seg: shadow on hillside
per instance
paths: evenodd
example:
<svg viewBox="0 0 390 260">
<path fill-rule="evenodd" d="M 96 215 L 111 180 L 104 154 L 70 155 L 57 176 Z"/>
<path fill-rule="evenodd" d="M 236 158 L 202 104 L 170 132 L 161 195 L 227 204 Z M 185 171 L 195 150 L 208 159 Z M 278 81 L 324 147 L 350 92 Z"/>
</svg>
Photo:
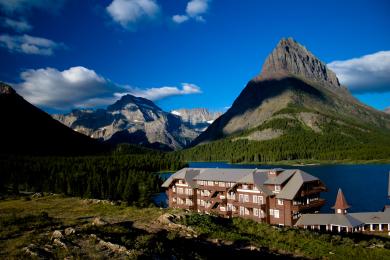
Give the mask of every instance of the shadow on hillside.
<svg viewBox="0 0 390 260">
<path fill-rule="evenodd" d="M 233 117 L 242 115 L 246 112 L 255 109 L 263 104 L 264 101 L 270 98 L 276 97 L 287 91 L 294 91 L 298 96 L 307 95 L 318 100 L 322 101 L 326 100 L 325 95 L 320 91 L 314 87 L 299 79 L 294 77 L 287 77 L 280 79 L 263 80 L 259 81 L 251 80 L 236 99 L 230 109 L 216 120 L 214 122 L 210 127 L 191 143 L 190 147 L 194 146 L 202 142 L 216 140 L 224 137 L 222 130 Z"/>
</svg>

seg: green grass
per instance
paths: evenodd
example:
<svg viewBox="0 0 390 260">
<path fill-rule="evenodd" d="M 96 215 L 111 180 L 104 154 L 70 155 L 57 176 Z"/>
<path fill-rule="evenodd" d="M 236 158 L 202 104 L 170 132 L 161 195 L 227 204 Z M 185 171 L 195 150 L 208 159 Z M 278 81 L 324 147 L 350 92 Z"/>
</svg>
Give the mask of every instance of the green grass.
<svg viewBox="0 0 390 260">
<path fill-rule="evenodd" d="M 226 219 L 222 219 L 206 215 L 192 214 L 186 217 L 181 223 L 192 227 L 204 238 L 218 239 L 232 241 L 235 243 L 250 244 L 262 248 L 267 248 L 272 251 L 292 254 L 310 258 L 335 259 L 390 259 L 390 239 L 383 237 L 375 237 L 366 235 L 358 234 L 347 236 L 343 236 L 335 234 L 323 234 L 301 229 L 293 228 L 279 228 L 264 224 L 260 224 L 250 220 L 245 220 L 240 218 Z"/>
</svg>

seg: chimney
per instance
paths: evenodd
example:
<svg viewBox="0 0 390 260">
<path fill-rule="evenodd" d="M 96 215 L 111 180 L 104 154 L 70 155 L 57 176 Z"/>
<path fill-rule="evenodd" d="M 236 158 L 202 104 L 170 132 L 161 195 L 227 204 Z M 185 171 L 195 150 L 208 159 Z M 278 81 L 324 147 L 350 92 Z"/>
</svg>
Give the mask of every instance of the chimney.
<svg viewBox="0 0 390 260">
<path fill-rule="evenodd" d="M 340 214 L 345 214 L 347 213 L 347 209 L 350 208 L 350 204 L 349 206 L 341 189 L 342 188 L 339 188 L 338 193 L 336 199 L 335 205 L 331 208 L 335 209 L 335 213 Z"/>
</svg>

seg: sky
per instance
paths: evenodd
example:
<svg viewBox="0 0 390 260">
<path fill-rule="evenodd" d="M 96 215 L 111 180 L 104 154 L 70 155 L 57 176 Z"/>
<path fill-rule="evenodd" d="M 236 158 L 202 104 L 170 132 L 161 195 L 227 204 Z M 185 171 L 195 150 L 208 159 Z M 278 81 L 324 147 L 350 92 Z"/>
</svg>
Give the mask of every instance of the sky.
<svg viewBox="0 0 390 260">
<path fill-rule="evenodd" d="M 10 84 L 28 101 L 50 113 L 65 113 L 75 108 L 89 108 L 104 107 L 128 93 L 150 99 L 166 111 L 181 108 L 204 107 L 214 111 L 223 111 L 230 106 L 249 80 L 258 74 L 265 59 L 282 37 L 292 37 L 303 45 L 335 71 L 341 82 L 349 87 L 353 95 L 366 104 L 381 110 L 390 106 L 390 0 L 325 1 L 312 1 L 198 0 L 0 0 L 0 80 Z"/>
</svg>

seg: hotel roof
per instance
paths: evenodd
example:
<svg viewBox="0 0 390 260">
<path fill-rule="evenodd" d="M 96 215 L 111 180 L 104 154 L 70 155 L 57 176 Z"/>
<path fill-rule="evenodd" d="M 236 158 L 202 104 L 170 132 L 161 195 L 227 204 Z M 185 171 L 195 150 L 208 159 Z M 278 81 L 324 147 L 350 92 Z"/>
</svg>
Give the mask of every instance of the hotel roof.
<svg viewBox="0 0 390 260">
<path fill-rule="evenodd" d="M 266 187 L 266 185 L 280 185 L 287 182 L 276 198 L 293 199 L 300 189 L 304 182 L 314 181 L 319 179 L 303 171 L 299 170 L 267 169 L 244 169 L 222 168 L 183 168 L 169 177 L 163 184 L 162 187 L 169 187 L 173 180 L 178 179 L 185 179 L 192 188 L 197 187 L 196 180 L 211 181 L 218 181 L 240 183 L 249 184 L 253 184 L 260 190 L 269 195 L 273 194 L 271 190 Z M 277 175 L 273 176 L 266 174 L 271 171 L 276 171 L 281 172 Z"/>
</svg>

